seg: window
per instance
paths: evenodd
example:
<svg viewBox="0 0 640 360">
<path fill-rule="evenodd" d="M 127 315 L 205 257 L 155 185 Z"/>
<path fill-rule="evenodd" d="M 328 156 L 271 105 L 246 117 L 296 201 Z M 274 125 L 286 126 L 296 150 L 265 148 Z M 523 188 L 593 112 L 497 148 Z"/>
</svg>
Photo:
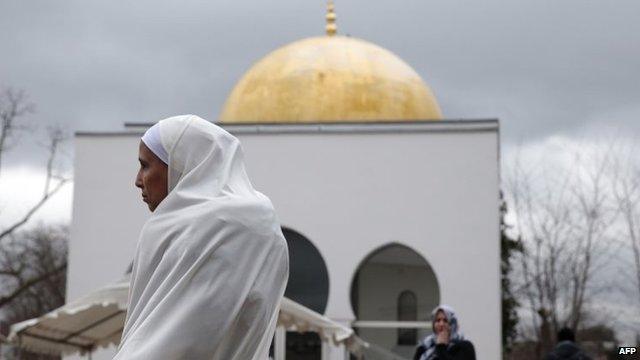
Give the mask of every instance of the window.
<svg viewBox="0 0 640 360">
<path fill-rule="evenodd" d="M 397 309 L 397 317 L 398 321 L 417 321 L 417 299 L 415 293 L 409 289 L 401 292 L 398 298 Z M 398 336 L 397 345 L 407 345 L 414 346 L 417 342 L 417 328 L 400 328 L 398 331 Z"/>
</svg>

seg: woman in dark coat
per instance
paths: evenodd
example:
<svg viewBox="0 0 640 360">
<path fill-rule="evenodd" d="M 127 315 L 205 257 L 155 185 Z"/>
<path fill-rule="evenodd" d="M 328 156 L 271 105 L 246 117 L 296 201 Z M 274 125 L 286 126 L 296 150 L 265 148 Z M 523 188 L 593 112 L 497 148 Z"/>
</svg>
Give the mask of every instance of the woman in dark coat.
<svg viewBox="0 0 640 360">
<path fill-rule="evenodd" d="M 446 305 L 440 305 L 432 311 L 433 323 L 432 328 L 434 333 L 426 337 L 418 347 L 414 356 L 414 360 L 475 360 L 475 350 L 473 345 L 470 341 L 466 340 L 459 330 L 458 320 L 453 309 Z"/>
</svg>

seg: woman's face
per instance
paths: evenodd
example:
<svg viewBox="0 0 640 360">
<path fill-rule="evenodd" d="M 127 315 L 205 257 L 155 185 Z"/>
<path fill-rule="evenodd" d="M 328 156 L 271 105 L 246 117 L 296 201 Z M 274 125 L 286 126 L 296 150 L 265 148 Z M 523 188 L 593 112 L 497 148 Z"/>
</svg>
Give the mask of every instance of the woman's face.
<svg viewBox="0 0 640 360">
<path fill-rule="evenodd" d="M 143 201 L 148 205 L 149 209 L 153 212 L 163 199 L 167 196 L 168 190 L 168 185 L 167 178 L 168 168 L 166 164 L 159 158 L 140 140 L 139 149 L 139 157 L 140 167 L 135 180 L 135 186 L 141 189 Z"/>
<path fill-rule="evenodd" d="M 436 314 L 436 316 L 434 322 L 434 331 L 437 335 L 438 334 L 448 327 L 448 320 L 444 312 L 445 311 L 439 310 Z"/>
</svg>

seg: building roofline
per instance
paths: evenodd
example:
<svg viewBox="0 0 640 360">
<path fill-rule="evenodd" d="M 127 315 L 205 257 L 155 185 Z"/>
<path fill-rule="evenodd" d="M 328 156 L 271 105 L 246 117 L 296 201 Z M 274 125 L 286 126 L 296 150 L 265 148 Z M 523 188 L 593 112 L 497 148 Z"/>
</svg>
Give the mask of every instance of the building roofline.
<svg viewBox="0 0 640 360">
<path fill-rule="evenodd" d="M 215 123 L 233 134 L 300 134 L 337 133 L 392 133 L 439 132 L 498 132 L 499 124 L 498 119 L 449 119 L 437 121 L 372 122 L 364 123 L 360 122 L 340 123 L 250 123 L 235 124 Z M 140 135 L 154 123 L 134 123 L 126 122 L 124 131 L 91 132 L 81 131 L 76 132 L 76 136 L 107 136 Z"/>
</svg>

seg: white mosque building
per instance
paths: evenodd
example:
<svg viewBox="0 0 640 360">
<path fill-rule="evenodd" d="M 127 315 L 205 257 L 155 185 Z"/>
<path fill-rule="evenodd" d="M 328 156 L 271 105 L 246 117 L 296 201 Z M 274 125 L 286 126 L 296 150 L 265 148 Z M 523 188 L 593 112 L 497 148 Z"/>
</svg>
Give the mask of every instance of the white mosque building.
<svg viewBox="0 0 640 360">
<path fill-rule="evenodd" d="M 381 350 L 411 358 L 417 342 L 430 332 L 430 311 L 441 302 L 456 308 L 463 332 L 474 343 L 479 359 L 501 359 L 501 342 L 499 216 L 499 129 L 497 120 L 443 120 L 436 98 L 418 74 L 408 65 L 392 53 L 364 40 L 336 35 L 333 12 L 328 13 L 327 36 L 304 39 L 279 48 L 256 63 L 235 85 L 217 122 L 241 140 L 245 153 L 247 171 L 256 188 L 270 197 L 278 213 L 290 249 L 291 271 L 286 296 L 356 330 L 359 336 Z M 120 278 L 131 263 L 139 231 L 149 214 L 134 184 L 139 137 L 150 124 L 127 123 L 120 132 L 76 133 L 75 181 L 68 278 L 68 300 Z M 288 333 L 286 339 L 287 359 L 346 360 L 346 350 L 321 341 L 314 333 Z M 106 349 L 94 355 L 94 359 L 110 358 L 115 349 Z"/>
</svg>

